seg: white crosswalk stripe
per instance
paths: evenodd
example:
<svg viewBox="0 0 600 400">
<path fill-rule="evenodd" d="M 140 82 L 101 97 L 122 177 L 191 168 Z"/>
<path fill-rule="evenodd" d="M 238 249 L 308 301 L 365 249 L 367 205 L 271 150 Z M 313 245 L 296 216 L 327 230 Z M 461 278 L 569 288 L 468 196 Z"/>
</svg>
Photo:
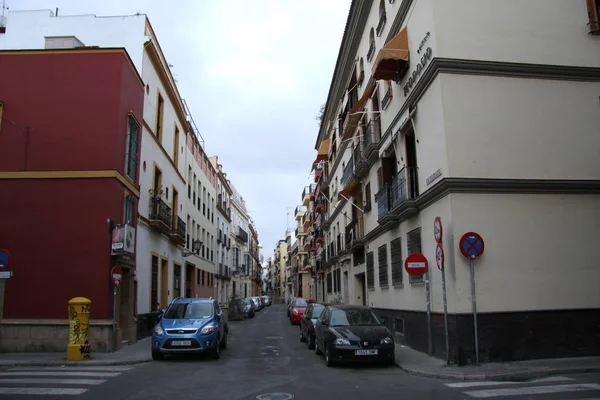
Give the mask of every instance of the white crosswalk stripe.
<svg viewBox="0 0 600 400">
<path fill-rule="evenodd" d="M 526 382 L 502 381 L 453 382 L 444 384 L 447 387 L 459 389 L 468 389 L 483 388 L 475 390 L 465 390 L 462 393 L 472 398 L 487 398 L 517 396 L 530 396 L 546 394 L 554 394 L 580 392 L 589 392 L 585 394 L 600 394 L 600 384 L 592 383 L 576 383 L 574 378 L 559 376 L 554 377 L 542 378 Z M 562 384 L 557 384 L 560 382 L 565 382 Z"/>
<path fill-rule="evenodd" d="M 117 377 L 123 373 L 134 368 L 131 366 L 84 366 L 80 367 L 18 367 L 7 369 L 0 373 L 0 399 L 7 395 L 13 396 L 20 395 L 30 395 L 49 396 L 55 395 L 64 396 L 73 396 L 80 395 L 86 392 L 92 387 L 105 383 L 108 379 Z"/>
</svg>

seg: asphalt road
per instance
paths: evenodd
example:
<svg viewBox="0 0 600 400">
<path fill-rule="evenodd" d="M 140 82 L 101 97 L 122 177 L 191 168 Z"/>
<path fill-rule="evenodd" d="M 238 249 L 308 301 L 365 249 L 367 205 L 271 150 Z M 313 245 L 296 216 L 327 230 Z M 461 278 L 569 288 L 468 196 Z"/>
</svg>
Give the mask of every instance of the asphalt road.
<svg viewBox="0 0 600 400">
<path fill-rule="evenodd" d="M 288 323 L 285 306 L 275 305 L 261 311 L 252 319 L 232 323 L 228 347 L 217 361 L 204 357 L 178 357 L 159 362 L 120 367 L 83 367 L 77 370 L 62 368 L 11 368 L 0 371 L 0 400 L 7 399 L 23 400 L 36 399 L 121 400 L 187 399 L 220 400 L 282 400 L 291 399 L 330 400 L 335 397 L 347 400 L 382 399 L 437 399 L 452 400 L 477 398 L 523 400 L 600 399 L 600 374 L 586 374 L 548 378 L 542 381 L 521 383 L 505 382 L 452 382 L 420 377 L 406 374 L 397 367 L 357 366 L 327 368 L 322 355 L 318 356 L 299 340 L 299 328 Z M 37 390 L 37 395 L 24 393 Z"/>
</svg>

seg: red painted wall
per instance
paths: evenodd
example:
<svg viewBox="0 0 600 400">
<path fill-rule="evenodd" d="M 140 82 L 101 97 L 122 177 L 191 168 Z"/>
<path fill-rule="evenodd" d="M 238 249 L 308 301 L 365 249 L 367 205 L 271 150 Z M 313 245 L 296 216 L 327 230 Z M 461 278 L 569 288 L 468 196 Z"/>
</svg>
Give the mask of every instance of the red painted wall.
<svg viewBox="0 0 600 400">
<path fill-rule="evenodd" d="M 114 169 L 124 172 L 128 112 L 132 112 L 142 122 L 144 89 L 124 53 L 92 53 L 82 52 L 8 55 L 0 51 L 0 99 L 4 104 L 3 117 L 16 125 L 3 121 L 0 127 L 0 172 L 30 170 L 77 170 Z M 123 219 L 125 189 L 116 179 L 46 179 L 12 180 L 0 179 L 0 248 L 7 248 L 12 254 L 11 266 L 15 274 L 6 284 L 4 318 L 67 319 L 67 300 L 82 295 L 92 300 L 91 317 L 95 319 L 112 319 L 112 289 L 109 276 L 112 265 L 110 250 L 111 240 L 107 217 L 119 224 Z"/>
<path fill-rule="evenodd" d="M 17 129 L 4 121 L 0 138 L 0 171 L 35 170 L 60 170 L 117 169 L 123 173 L 127 123 L 127 114 L 131 109 L 141 123 L 143 108 L 143 88 L 123 52 L 108 53 L 75 51 L 69 53 L 53 52 L 41 53 L 23 52 L 19 54 L 0 52 L 0 99 L 4 104 L 4 117 L 12 121 L 21 129 Z M 22 131 L 29 128 L 29 135 Z"/>
</svg>

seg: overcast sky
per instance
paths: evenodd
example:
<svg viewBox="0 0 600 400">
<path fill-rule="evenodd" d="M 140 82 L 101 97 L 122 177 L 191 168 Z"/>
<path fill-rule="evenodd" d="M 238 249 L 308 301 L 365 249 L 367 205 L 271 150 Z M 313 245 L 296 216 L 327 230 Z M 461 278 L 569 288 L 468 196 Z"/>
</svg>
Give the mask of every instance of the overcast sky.
<svg viewBox="0 0 600 400">
<path fill-rule="evenodd" d="M 225 171 L 244 198 L 257 227 L 265 258 L 271 256 L 277 240 L 284 238 L 286 228 L 294 229 L 293 208 L 300 204 L 302 190 L 309 182 L 310 167 L 316 155 L 314 147 L 318 126 L 315 116 L 327 96 L 351 0 L 197 0 L 176 1 L 122 0 L 85 1 L 81 0 L 6 0 L 11 10 L 52 9 L 58 7 L 60 15 L 94 14 L 99 15 L 129 15 L 139 12 L 147 14 L 177 81 L 180 93 L 186 100 L 206 142 L 206 150 L 209 155 L 218 155 Z"/>
</svg>

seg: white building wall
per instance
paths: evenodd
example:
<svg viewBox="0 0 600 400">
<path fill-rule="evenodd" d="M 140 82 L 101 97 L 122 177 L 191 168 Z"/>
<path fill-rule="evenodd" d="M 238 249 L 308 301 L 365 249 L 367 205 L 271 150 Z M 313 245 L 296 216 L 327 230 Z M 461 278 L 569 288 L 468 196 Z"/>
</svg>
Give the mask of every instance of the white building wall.
<svg viewBox="0 0 600 400">
<path fill-rule="evenodd" d="M 600 114 L 598 110 L 598 95 L 600 91 L 600 83 L 465 75 L 441 75 L 446 141 L 448 145 L 449 172 L 452 176 L 467 177 L 549 179 L 600 179 L 600 135 L 596 134 L 600 129 Z M 422 129 L 418 137 L 436 140 L 427 130 Z M 423 156 L 418 161 L 431 158 Z"/>
<path fill-rule="evenodd" d="M 530 0 L 526 2 L 500 2 L 489 0 L 466 0 L 458 2 L 428 0 L 434 2 L 433 13 L 436 29 L 436 37 L 439 56 L 466 59 L 502 61 L 506 62 L 595 67 L 600 66 L 600 52 L 597 38 L 589 34 L 588 13 L 585 0 Z"/>
<path fill-rule="evenodd" d="M 192 251 L 192 244 L 193 240 L 202 240 L 204 248 L 204 255 L 201 249 L 198 253 L 187 256 L 186 260 L 195 265 L 196 269 L 205 271 L 212 274 L 216 274 L 216 254 L 211 261 L 210 252 L 210 242 L 206 242 L 208 235 L 215 235 L 214 225 L 208 217 L 205 211 L 203 215 L 203 205 L 208 206 L 202 199 L 204 191 L 214 197 L 216 190 L 198 164 L 189 146 L 184 143 L 186 151 L 186 156 L 184 162 L 187 169 L 187 183 L 190 187 L 188 197 L 188 188 L 186 187 L 184 195 L 186 216 L 183 218 L 186 223 L 186 233 L 189 237 L 189 250 Z"/>
<path fill-rule="evenodd" d="M 143 44 L 146 39 L 144 35 L 146 20 L 146 14 L 123 16 L 99 17 L 92 15 L 61 16 L 55 17 L 51 10 L 33 10 L 31 11 L 8 11 L 6 19 L 6 33 L 0 35 L 0 49 L 8 50 L 13 49 L 42 49 L 46 46 L 44 36 L 75 36 L 87 46 L 114 47 L 124 47 L 127 51 L 139 73 L 142 72 Z"/>
</svg>

